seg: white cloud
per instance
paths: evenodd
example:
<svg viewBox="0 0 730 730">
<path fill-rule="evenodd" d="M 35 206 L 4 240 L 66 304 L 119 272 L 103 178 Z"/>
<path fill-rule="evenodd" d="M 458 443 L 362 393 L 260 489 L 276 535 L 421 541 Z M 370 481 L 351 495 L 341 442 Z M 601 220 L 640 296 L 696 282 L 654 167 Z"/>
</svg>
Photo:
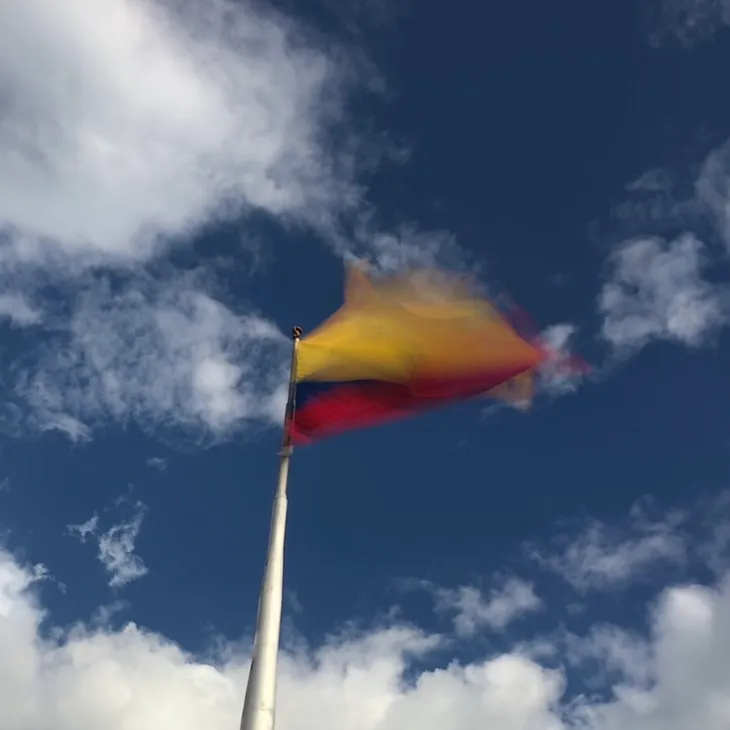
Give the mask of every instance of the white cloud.
<svg viewBox="0 0 730 730">
<path fill-rule="evenodd" d="M 697 510 L 698 514 L 696 518 L 696 531 L 701 537 L 698 541 L 696 547 L 697 558 L 718 576 L 724 575 L 730 568 L 730 491 L 725 490 L 701 502 Z"/>
<path fill-rule="evenodd" d="M 728 320 L 726 291 L 703 277 L 703 271 L 707 264 L 707 254 L 702 244 L 691 235 L 685 235 L 669 243 L 657 238 L 639 239 L 625 244 L 614 253 L 611 260 L 611 274 L 599 296 L 599 310 L 603 319 L 602 335 L 618 351 L 624 353 L 634 351 L 655 339 L 668 339 L 690 346 L 700 346 Z"/>
<path fill-rule="evenodd" d="M 0 4 L 0 92 L 4 101 L 0 137 L 0 227 L 7 234 L 0 261 L 35 261 L 63 253 L 123 261 L 147 258 L 158 248 L 161 236 L 184 236 L 212 218 L 236 216 L 255 208 L 283 217 L 324 225 L 333 209 L 341 210 L 352 197 L 347 154 L 329 155 L 328 131 L 341 115 L 342 82 L 348 75 L 346 59 L 331 57 L 311 44 L 288 20 L 257 4 L 224 0 L 157 2 L 150 0 L 69 0 L 61 6 L 53 0 L 28 0 Z"/>
<path fill-rule="evenodd" d="M 710 153 L 705 160 L 695 185 L 696 194 L 699 201 L 714 217 L 718 231 L 730 252 L 730 139 L 722 145 Z"/>
<path fill-rule="evenodd" d="M 26 423 L 30 423 L 32 427 L 43 433 L 56 431 L 62 433 L 70 440 L 76 443 L 89 441 L 91 437 L 91 429 L 78 419 L 66 413 L 56 413 L 41 409 L 38 413 L 31 410 L 29 416 L 25 419 Z M 14 423 L 12 433 L 22 432 L 22 428 L 18 423 Z"/>
<path fill-rule="evenodd" d="M 532 550 L 532 555 L 539 563 L 560 575 L 579 591 L 614 589 L 640 578 L 650 569 L 660 564 L 684 564 L 688 557 L 687 537 L 682 529 L 683 515 L 676 513 L 667 515 L 664 519 L 652 520 L 647 517 L 640 503 L 632 509 L 628 523 L 622 526 L 610 526 L 598 521 L 593 521 L 575 537 L 561 543 L 559 548 L 553 552 Z"/>
<path fill-rule="evenodd" d="M 542 602 L 535 593 L 532 585 L 520 579 L 513 578 L 506 581 L 501 588 L 492 590 L 487 597 L 477 588 L 470 586 L 464 586 L 454 589 L 432 588 L 437 600 L 437 608 L 442 611 L 454 614 L 454 628 L 459 637 L 472 637 L 479 629 L 488 628 L 494 630 L 501 630 L 518 618 L 527 613 L 536 611 L 541 608 Z"/>
<path fill-rule="evenodd" d="M 577 590 L 584 593 L 593 590 L 616 590 L 635 582 L 650 582 L 662 566 L 678 571 L 709 570 L 718 577 L 726 574 L 730 568 L 730 491 L 724 490 L 700 498 L 694 506 L 681 510 L 670 510 L 662 514 L 650 515 L 655 509 L 650 499 L 639 500 L 629 511 L 627 519 L 618 524 L 609 525 L 597 520 L 588 521 L 578 532 L 571 530 L 556 537 L 549 548 L 528 546 L 528 555 L 538 563 L 561 576 Z"/>
<path fill-rule="evenodd" d="M 22 327 L 37 324 L 42 320 L 42 313 L 37 309 L 28 301 L 26 297 L 18 293 L 4 293 L 0 295 L 0 319 L 5 318 L 9 319 L 13 325 Z"/>
<path fill-rule="evenodd" d="M 138 555 L 134 553 L 135 543 L 140 531 L 144 514 L 144 510 L 140 508 L 130 520 L 113 526 L 105 533 L 99 536 L 99 558 L 110 577 L 109 586 L 115 588 L 122 587 L 133 581 L 146 575 L 148 570 L 143 561 Z"/>
<path fill-rule="evenodd" d="M 69 534 L 77 536 L 80 541 L 85 543 L 90 536 L 96 535 L 99 519 L 98 515 L 96 513 L 86 521 L 82 523 L 69 525 L 67 527 Z"/>
<path fill-rule="evenodd" d="M 722 581 L 715 589 L 691 585 L 667 589 L 650 615 L 650 633 L 645 637 L 605 628 L 574 639 L 565 660 L 577 664 L 589 658 L 603 666 L 608 682 L 601 694 L 565 695 L 566 679 L 562 671 L 542 666 L 536 656 L 514 650 L 464 663 L 453 661 L 446 666 L 414 670 L 411 658 L 428 659 L 430 650 L 447 648 L 444 638 L 404 625 L 392 625 L 369 632 L 331 637 L 317 647 L 282 651 L 276 727 L 286 730 L 396 730 L 400 728 L 480 730 L 486 727 L 522 730 L 727 730 L 730 718 L 730 584 Z M 3 728 L 10 730 L 96 730 L 129 730 L 140 727 L 173 728 L 230 728 L 238 725 L 246 675 L 248 644 L 225 644 L 210 664 L 198 659 L 167 638 L 130 623 L 118 631 L 98 622 L 58 630 L 40 603 L 34 585 L 39 575 L 0 551 L 0 704 L 3 708 Z"/>
<path fill-rule="evenodd" d="M 147 460 L 146 464 L 151 468 L 155 469 L 161 472 L 166 470 L 168 465 L 167 459 L 159 457 L 152 457 Z"/>
<path fill-rule="evenodd" d="M 445 267 L 457 269 L 463 268 L 466 264 L 464 251 L 459 248 L 453 235 L 447 231 L 423 231 L 414 226 L 401 225 L 396 232 L 372 231 L 366 218 L 357 231 L 357 238 L 365 242 L 367 255 L 382 271 L 395 271 L 407 268 L 432 268 Z M 469 268 L 474 269 L 474 265 L 471 261 Z"/>
<path fill-rule="evenodd" d="M 345 124 L 348 93 L 361 80 L 370 89 L 373 73 L 357 56 L 258 3 L 241 0 L 107 0 L 69 0 L 61 10 L 54 0 L 0 3 L 0 158 L 0 316 L 17 326 L 42 325 L 47 342 L 13 363 L 4 381 L 13 392 L 2 405 L 0 424 L 5 433 L 58 431 L 75 441 L 88 441 L 100 427 L 133 422 L 167 436 L 176 431 L 197 440 L 223 439 L 247 426 L 281 422 L 285 402 L 286 339 L 247 303 L 233 311 L 194 276 L 163 271 L 160 254 L 167 245 L 193 239 L 208 223 L 263 211 L 285 224 L 313 226 L 343 251 L 366 250 L 384 267 L 442 258 L 457 248 L 447 233 L 426 234 L 404 226 L 391 236 L 380 232 L 357 184 L 360 141 L 353 124 Z M 380 142 L 369 139 L 366 163 L 379 158 Z"/>
<path fill-rule="evenodd" d="M 140 532 L 145 512 L 144 504 L 137 503 L 134 513 L 130 519 L 114 525 L 104 532 L 98 530 L 99 520 L 98 516 L 94 515 L 84 523 L 68 526 L 69 533 L 76 536 L 84 543 L 92 536 L 98 545 L 98 558 L 109 576 L 109 587 L 120 588 L 146 575 L 148 570 L 140 556 L 135 553 L 135 544 Z"/>
<path fill-rule="evenodd" d="M 357 178 L 375 168 L 385 154 L 396 160 L 403 149 L 376 136 L 361 138 L 346 109 L 352 90 L 378 92 L 377 72 L 357 50 L 318 34 L 264 4 L 244 0 L 107 0 L 103 7 L 95 0 L 68 0 L 61 11 L 55 0 L 29 0 L 0 6 L 0 97 L 3 101 L 0 147 L 0 273 L 36 266 L 77 272 L 90 264 L 125 265 L 149 259 L 168 244 L 191 238 L 211 221 L 239 219 L 254 211 L 264 211 L 283 223 L 305 224 L 325 233 L 336 248 L 370 253 L 384 268 L 460 256 L 452 236 L 445 231 L 421 232 L 414 226 L 396 226 L 395 232 L 381 231 Z"/>
<path fill-rule="evenodd" d="M 566 658 L 569 664 L 579 667 L 587 684 L 599 688 L 604 686 L 617 676 L 622 680 L 629 679 L 633 685 L 650 688 L 652 678 L 652 655 L 649 641 L 635 633 L 610 625 L 600 625 L 591 628 L 587 635 L 581 637 L 570 633 L 566 637 Z M 595 673 L 591 676 L 590 671 L 591 664 Z"/>
<path fill-rule="evenodd" d="M 77 294 L 69 321 L 37 351 L 15 365 L 15 393 L 27 415 L 26 428 L 62 430 L 75 439 L 88 438 L 94 428 L 133 421 L 145 429 L 179 431 L 197 438 L 220 439 L 245 424 L 280 422 L 284 407 L 288 341 L 272 324 L 255 313 L 236 314 L 185 276 L 158 281 L 138 276 L 123 284 L 98 279 Z"/>
<path fill-rule="evenodd" d="M 730 722 L 730 663 L 726 659 L 730 645 L 730 586 L 725 581 L 716 590 L 694 585 L 671 589 L 664 593 L 653 616 L 651 642 L 645 667 L 649 681 L 639 681 L 629 673 L 622 683 L 616 685 L 614 698 L 606 703 L 582 706 L 581 714 L 588 727 L 603 730 L 617 730 L 623 727 L 652 730 L 681 730 L 700 727 L 715 730 L 727 727 Z"/>
<path fill-rule="evenodd" d="M 648 170 L 626 185 L 627 191 L 637 193 L 659 193 L 671 190 L 673 182 L 667 170 L 660 168 L 654 168 Z"/>
<path fill-rule="evenodd" d="M 5 162 L 0 171 L 0 289 L 22 284 L 22 296 L 10 290 L 0 297 L 0 315 L 17 325 L 43 324 L 46 342 L 14 362 L 4 380 L 14 392 L 2 408 L 4 432 L 58 431 L 75 441 L 89 440 L 98 428 L 131 422 L 164 433 L 181 432 L 197 441 L 225 438 L 245 425 L 279 422 L 283 412 L 285 355 L 280 350 L 286 338 L 247 305 L 234 313 L 192 275 L 127 269 L 122 278 L 84 273 L 88 264 L 127 265 L 149 259 L 164 242 L 189 237 L 208 221 L 262 209 L 284 222 L 295 220 L 326 228 L 349 203 L 352 188 L 348 154 L 330 155 L 328 132 L 340 116 L 351 69 L 331 45 L 320 51 L 286 18 L 245 2 L 207 0 L 204 8 L 191 1 L 111 0 L 102 7 L 92 0 L 70 0 L 62 11 L 50 0 L 0 6 L 0 96 L 6 101 L 0 125 L 0 154 Z M 54 297 L 42 302 L 42 291 L 53 289 Z"/>
<path fill-rule="evenodd" d="M 584 375 L 583 369 L 576 368 L 573 356 L 570 351 L 570 346 L 577 332 L 576 326 L 571 323 L 561 323 L 547 328 L 540 334 L 539 339 L 546 347 L 547 355 L 539 370 L 539 384 L 540 390 L 551 395 L 563 395 L 575 391 Z"/>
<path fill-rule="evenodd" d="M 104 627 L 108 626 L 113 617 L 130 608 L 129 602 L 122 600 L 115 600 L 110 603 L 101 605 L 94 611 L 90 620 L 90 624 L 97 626 Z"/>
</svg>

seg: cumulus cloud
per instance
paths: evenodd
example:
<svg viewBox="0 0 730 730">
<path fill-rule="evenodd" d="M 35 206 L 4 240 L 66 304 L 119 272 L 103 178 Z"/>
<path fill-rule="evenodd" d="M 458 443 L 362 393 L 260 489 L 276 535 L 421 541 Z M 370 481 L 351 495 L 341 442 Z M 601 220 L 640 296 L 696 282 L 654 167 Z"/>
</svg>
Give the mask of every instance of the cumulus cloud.
<svg viewBox="0 0 730 730">
<path fill-rule="evenodd" d="M 62 6 L 51 0 L 30 0 L 22 3 L 3 3 L 0 9 L 0 95 L 4 101 L 0 131 L 0 226 L 6 233 L 0 261 L 32 261 L 59 253 L 125 261 L 143 259 L 157 251 L 161 238 L 187 235 L 212 218 L 233 217 L 257 208 L 282 218 L 323 224 L 334 208 L 340 209 L 353 194 L 346 154 L 329 155 L 328 131 L 339 118 L 347 63 L 316 47 L 285 18 L 247 2 L 209 0 L 203 5 L 187 0 L 171 3 L 148 0 L 111 0 L 102 6 L 92 0 L 70 0 Z"/>
<path fill-rule="evenodd" d="M 138 276 L 124 283 L 99 278 L 73 296 L 69 321 L 58 326 L 58 331 L 14 366 L 15 398 L 26 414 L 25 428 L 61 430 L 74 439 L 89 437 L 94 428 L 113 422 L 120 424 L 133 421 L 145 429 L 166 429 L 209 439 L 221 438 L 246 423 L 280 421 L 284 408 L 287 340 L 271 322 L 249 311 L 240 316 L 185 276 L 159 281 Z"/>
<path fill-rule="evenodd" d="M 69 0 L 61 11 L 53 0 L 29 0 L 23 3 L 4 3 L 0 10 L 0 98 L 3 102 L 0 143 L 0 269 L 17 274 L 33 266 L 76 271 L 91 264 L 128 265 L 147 260 L 172 243 L 191 239 L 213 221 L 242 219 L 260 210 L 284 224 L 301 224 L 322 233 L 339 251 L 371 254 L 383 267 L 459 256 L 458 249 L 448 231 L 422 232 L 405 224 L 383 232 L 359 182 L 385 155 L 397 159 L 399 151 L 374 136 L 361 136 L 347 106 L 352 91 L 376 91 L 377 72 L 353 47 L 344 47 L 261 3 L 245 0 L 110 0 L 102 7 L 94 0 Z"/>
<path fill-rule="evenodd" d="M 110 588 L 120 588 L 148 574 L 148 570 L 141 557 L 135 553 L 135 544 L 140 532 L 146 509 L 142 503 L 137 503 L 132 518 L 114 525 L 104 532 L 99 531 L 99 518 L 96 514 L 84 523 L 68 526 L 69 534 L 77 537 L 83 542 L 94 538 L 98 548 L 98 558 L 108 575 Z"/>
<path fill-rule="evenodd" d="M 449 647 L 444 638 L 401 623 L 358 634 L 332 635 L 320 645 L 282 651 L 276 725 L 284 730 L 395 730 L 401 728 L 472 730 L 494 727 L 516 730 L 696 730 L 725 730 L 730 722 L 730 583 L 723 581 L 713 588 L 691 585 L 668 588 L 649 614 L 650 631 L 644 638 L 613 628 L 574 638 L 562 660 L 578 666 L 589 659 L 603 666 L 608 683 L 601 691 L 567 695 L 564 671 L 546 666 L 518 648 L 462 663 L 455 660 L 422 668 L 434 651 Z M 190 654 L 172 640 L 131 623 L 117 630 L 99 622 L 62 629 L 55 627 L 39 599 L 36 583 L 44 572 L 21 564 L 5 551 L 0 551 L 0 701 L 5 729 L 56 728 L 60 730 L 160 728 L 238 727 L 249 656 L 239 643 L 224 643 L 207 661 Z"/>
<path fill-rule="evenodd" d="M 669 590 L 663 595 L 653 616 L 651 644 L 646 670 L 648 681 L 638 681 L 628 673 L 616 688 L 614 698 L 609 702 L 583 707 L 581 714 L 588 726 L 608 730 L 628 726 L 639 728 L 685 728 L 704 727 L 718 730 L 730 723 L 730 707 L 727 702 L 730 666 L 720 658 L 730 647 L 730 613 L 729 609 L 730 587 L 725 581 L 715 590 L 695 585 Z"/>
<path fill-rule="evenodd" d="M 457 635 L 464 638 L 472 637 L 481 629 L 501 630 L 518 618 L 527 613 L 534 612 L 542 607 L 542 602 L 535 593 L 532 584 L 517 578 L 510 578 L 498 589 L 494 589 L 486 597 L 481 590 L 472 586 L 463 586 L 455 589 L 431 588 L 436 598 L 438 611 L 453 614 L 454 627 Z"/>
<path fill-rule="evenodd" d="M 707 341 L 728 320 L 727 297 L 725 290 L 704 277 L 704 271 L 709 262 L 705 248 L 697 238 L 688 234 L 670 242 L 657 238 L 638 239 L 624 244 L 611 257 L 609 278 L 601 290 L 598 301 L 599 311 L 603 318 L 602 335 L 619 353 L 631 353 L 655 339 L 665 339 L 696 347 Z"/>
</svg>

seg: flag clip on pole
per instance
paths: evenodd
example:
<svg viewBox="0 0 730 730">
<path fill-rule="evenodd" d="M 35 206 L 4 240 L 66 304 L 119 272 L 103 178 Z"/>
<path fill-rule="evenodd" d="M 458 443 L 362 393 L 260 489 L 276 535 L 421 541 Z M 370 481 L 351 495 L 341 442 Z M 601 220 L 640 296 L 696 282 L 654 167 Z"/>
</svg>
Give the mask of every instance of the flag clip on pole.
<svg viewBox="0 0 730 730">
<path fill-rule="evenodd" d="M 293 344 L 290 376 L 278 481 L 274 498 L 267 556 L 259 602 L 251 665 L 245 695 L 241 719 L 240 730 L 273 730 L 275 722 L 277 668 L 283 592 L 284 549 L 287 508 L 287 484 L 290 458 L 292 453 L 291 426 L 295 406 L 297 353 L 302 330 L 296 326 L 292 331 Z"/>
</svg>

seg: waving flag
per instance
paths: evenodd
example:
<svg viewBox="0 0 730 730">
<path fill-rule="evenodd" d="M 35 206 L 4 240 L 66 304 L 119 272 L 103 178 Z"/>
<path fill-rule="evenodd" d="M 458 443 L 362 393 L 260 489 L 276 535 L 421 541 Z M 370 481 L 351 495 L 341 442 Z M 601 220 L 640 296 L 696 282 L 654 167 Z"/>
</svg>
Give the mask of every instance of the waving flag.
<svg viewBox="0 0 730 730">
<path fill-rule="evenodd" d="M 299 343 L 295 370 L 296 401 L 291 428 L 292 442 L 301 444 L 349 429 L 375 425 L 443 404 L 484 394 L 503 399 L 525 401 L 530 399 L 533 372 L 545 355 L 539 345 L 526 341 L 489 302 L 473 293 L 465 280 L 430 271 L 414 271 L 377 280 L 370 279 L 361 269 L 353 268 L 348 272 L 344 304 L 338 312 Z"/>
<path fill-rule="evenodd" d="M 272 511 L 271 531 L 258 610 L 253 652 L 241 718 L 240 730 L 272 730 L 276 706 L 276 672 L 281 620 L 288 474 L 293 445 L 307 442 L 351 428 L 373 425 L 450 402 L 486 393 L 498 398 L 527 402 L 532 392 L 532 377 L 537 365 L 556 356 L 532 334 L 520 334 L 491 304 L 471 291 L 466 281 L 435 272 L 415 271 L 373 281 L 360 269 L 349 270 L 343 307 L 332 317 L 304 339 L 300 327 L 293 328 L 292 366 L 277 486 Z"/>
</svg>

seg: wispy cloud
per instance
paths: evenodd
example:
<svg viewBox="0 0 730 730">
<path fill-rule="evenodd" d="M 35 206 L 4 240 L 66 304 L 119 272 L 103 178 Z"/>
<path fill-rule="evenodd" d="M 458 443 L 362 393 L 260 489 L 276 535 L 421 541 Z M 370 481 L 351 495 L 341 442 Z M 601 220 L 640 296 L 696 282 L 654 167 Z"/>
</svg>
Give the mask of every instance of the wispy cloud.
<svg viewBox="0 0 730 730">
<path fill-rule="evenodd" d="M 112 618 L 129 609 L 130 605 L 128 601 L 121 600 L 117 600 L 110 603 L 102 605 L 96 608 L 91 617 L 90 622 L 93 625 L 105 628 L 109 626 Z"/>
<path fill-rule="evenodd" d="M 74 297 L 68 327 L 60 327 L 44 344 L 15 366 L 15 395 L 26 415 L 26 428 L 64 430 L 71 438 L 82 438 L 109 423 L 123 424 L 133 421 L 143 428 L 166 429 L 208 440 L 224 436 L 246 423 L 278 421 L 283 410 L 287 339 L 266 319 L 249 311 L 240 316 L 184 276 L 160 281 L 138 275 L 123 286 L 99 278 Z"/>
<path fill-rule="evenodd" d="M 586 373 L 574 366 L 574 356 L 571 352 L 571 347 L 577 332 L 577 327 L 571 323 L 562 323 L 546 328 L 540 335 L 540 341 L 547 347 L 547 358 L 541 365 L 539 372 L 539 387 L 541 391 L 551 395 L 564 395 L 575 391 Z"/>
<path fill-rule="evenodd" d="M 98 558 L 109 577 L 109 587 L 120 588 L 146 575 L 148 570 L 141 557 L 135 553 L 135 544 L 140 532 L 145 513 L 145 506 L 138 502 L 130 519 L 111 526 L 105 531 L 99 531 L 99 515 L 94 515 L 84 523 L 68 526 L 69 534 L 78 537 L 83 543 L 93 538 L 98 548 Z"/>
<path fill-rule="evenodd" d="M 667 170 L 660 168 L 653 168 L 644 172 L 635 179 L 626 185 L 626 189 L 630 192 L 639 193 L 661 193 L 670 191 L 673 186 L 673 182 Z"/>
<path fill-rule="evenodd" d="M 622 525 L 608 525 L 599 521 L 592 521 L 576 535 L 565 538 L 558 538 L 555 549 L 531 549 L 531 555 L 537 562 L 559 575 L 579 591 L 616 589 L 640 578 L 649 570 L 659 564 L 684 564 L 688 556 L 687 536 L 683 529 L 684 515 L 678 512 L 656 520 L 648 517 L 642 504 L 637 504 L 632 510 L 626 523 Z"/>
<path fill-rule="evenodd" d="M 77 524 L 72 524 L 67 526 L 69 534 L 77 537 L 80 541 L 85 543 L 90 537 L 94 537 L 96 535 L 99 519 L 98 515 L 95 514 L 84 522 Z"/>
<path fill-rule="evenodd" d="M 151 457 L 146 461 L 147 466 L 161 472 L 165 471 L 167 469 L 168 463 L 167 459 L 159 457 Z"/>
<path fill-rule="evenodd" d="M 730 567 L 730 489 L 715 495 L 710 499 L 702 501 L 696 510 L 695 520 L 697 525 L 697 531 L 701 536 L 696 545 L 696 551 L 698 558 L 719 576 L 725 574 Z"/>
<path fill-rule="evenodd" d="M 118 588 L 146 575 L 148 570 L 143 561 L 135 552 L 135 543 L 140 531 L 144 514 L 143 508 L 139 504 L 136 514 L 128 521 L 115 525 L 99 536 L 99 559 L 105 568 L 110 577 L 109 585 L 114 588 Z"/>
<path fill-rule="evenodd" d="M 650 42 L 657 47 L 671 40 L 688 48 L 711 40 L 719 29 L 730 24 L 730 2 L 725 0 L 644 0 L 645 9 L 648 14 L 650 25 Z"/>
<path fill-rule="evenodd" d="M 628 242 L 617 249 L 611 257 L 609 276 L 599 295 L 599 311 L 603 318 L 602 335 L 619 354 L 630 354 L 655 339 L 671 340 L 693 347 L 703 344 L 728 322 L 728 303 L 725 289 L 705 278 L 704 273 L 709 261 L 705 247 L 697 238 L 688 234 L 670 242 L 657 238 L 640 239 Z"/>
<path fill-rule="evenodd" d="M 568 633 L 565 637 L 565 650 L 568 663 L 580 669 L 586 683 L 596 688 L 604 687 L 613 681 L 630 682 L 634 687 L 649 688 L 653 677 L 653 660 L 651 643 L 643 637 L 627 630 L 612 625 L 599 625 L 592 628 L 586 635 L 580 636 Z"/>
<path fill-rule="evenodd" d="M 42 320 L 42 313 L 28 301 L 26 297 L 18 293 L 5 293 L 0 295 L 0 319 L 7 318 L 14 326 L 24 327 L 37 324 Z"/>
<path fill-rule="evenodd" d="M 435 585 L 428 581 L 411 580 L 404 582 L 403 587 L 425 590 L 434 597 L 437 612 L 452 617 L 456 634 L 462 638 L 469 638 L 475 635 L 478 631 L 486 629 L 492 631 L 501 630 L 525 614 L 537 611 L 542 607 L 542 601 L 535 593 L 533 585 L 521 579 L 513 577 L 505 580 L 498 586 L 485 593 L 477 586 L 462 586 L 455 588 L 447 588 Z"/>
<path fill-rule="evenodd" d="M 473 587 L 462 587 L 454 590 L 442 589 L 437 592 L 438 605 L 442 610 L 454 612 L 454 624 L 457 634 L 462 637 L 471 637 L 481 628 L 485 627 L 495 630 L 503 629 L 512 622 L 523 615 L 537 610 L 542 606 L 542 602 L 535 593 L 532 585 L 522 580 L 514 578 L 509 580 L 500 588 L 492 591 L 486 596 L 479 590 Z"/>
<path fill-rule="evenodd" d="M 357 231 L 357 236 L 363 248 L 365 256 L 369 258 L 383 271 L 393 271 L 411 267 L 423 267 L 427 268 L 440 267 L 456 269 L 467 268 L 474 269 L 474 262 L 469 261 L 464 251 L 459 247 L 453 234 L 447 231 L 423 231 L 414 225 L 402 225 L 395 231 L 385 232 L 374 227 L 366 217 L 362 216 Z"/>
<path fill-rule="evenodd" d="M 662 575 L 661 568 L 671 568 L 677 575 L 699 570 L 703 573 L 710 571 L 718 576 L 724 575 L 730 567 L 730 491 L 720 490 L 699 498 L 696 503 L 664 512 L 658 511 L 650 499 L 639 500 L 630 509 L 626 519 L 609 524 L 593 518 L 570 528 L 567 524 L 548 544 L 527 546 L 527 554 L 531 559 L 564 579 L 579 592 L 618 590 L 637 582 L 650 582 Z"/>
<path fill-rule="evenodd" d="M 730 250 L 730 139 L 710 152 L 703 163 L 700 173 L 695 184 L 695 190 L 698 201 L 712 216 L 717 229 L 729 252 Z"/>
</svg>

